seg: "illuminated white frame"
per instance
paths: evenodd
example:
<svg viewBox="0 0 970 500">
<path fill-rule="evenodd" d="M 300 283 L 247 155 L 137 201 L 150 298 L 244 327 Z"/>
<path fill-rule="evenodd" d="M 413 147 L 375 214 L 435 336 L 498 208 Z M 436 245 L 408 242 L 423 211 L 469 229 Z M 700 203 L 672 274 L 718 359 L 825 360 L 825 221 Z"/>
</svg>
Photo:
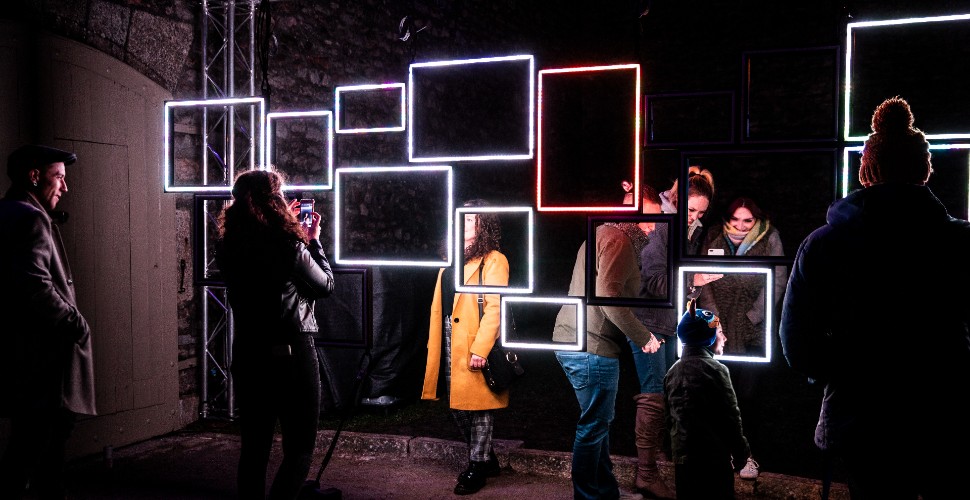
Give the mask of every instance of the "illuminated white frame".
<svg viewBox="0 0 970 500">
<path fill-rule="evenodd" d="M 678 282 L 676 310 L 678 322 L 686 308 L 685 295 L 686 297 L 685 278 L 686 273 L 739 274 L 764 274 L 766 279 L 765 286 L 765 304 L 774 304 L 774 266 L 768 267 L 704 266 L 681 266 L 678 270 Z M 769 312 L 773 309 L 766 306 L 765 323 L 765 356 L 714 355 L 717 359 L 733 361 L 767 363 L 771 361 L 772 351 L 771 333 L 773 329 L 773 315 Z M 678 355 L 682 355 L 683 347 L 682 342 L 678 338 Z"/>
<path fill-rule="evenodd" d="M 333 152 L 333 113 L 328 110 L 315 110 L 313 111 L 278 112 L 266 113 L 265 155 L 263 161 L 263 169 L 271 170 L 271 161 L 273 150 L 273 142 L 274 138 L 273 129 L 274 120 L 289 118 L 324 117 L 327 131 L 326 133 L 327 149 L 326 155 L 327 163 L 325 167 L 327 179 L 325 184 L 285 184 L 283 190 L 293 190 L 316 191 L 333 189 L 333 167 L 334 163 Z"/>
<path fill-rule="evenodd" d="M 344 265 L 401 266 L 426 267 L 448 267 L 452 265 L 453 246 L 453 220 L 450 215 L 453 211 L 453 170 L 451 166 L 441 165 L 434 166 L 398 166 L 376 167 L 340 167 L 335 170 L 335 191 L 334 208 L 335 248 L 334 255 L 335 263 Z M 341 202 L 342 198 L 341 179 L 344 174 L 379 174 L 384 172 L 407 172 L 411 173 L 430 172 L 446 172 L 447 196 L 445 213 L 449 215 L 447 219 L 447 227 L 445 236 L 447 256 L 445 260 L 426 261 L 404 260 L 358 259 L 348 259 L 341 256 Z"/>
<path fill-rule="evenodd" d="M 401 131 L 405 130 L 406 121 L 406 96 L 404 83 L 390 83 L 386 84 L 370 84 L 346 86 L 339 86 L 335 88 L 335 132 L 339 134 L 368 133 L 391 132 Z M 363 92 L 375 90 L 384 90 L 398 88 L 400 93 L 400 124 L 398 125 L 383 127 L 361 128 L 341 128 L 342 98 L 342 94 L 348 92 Z"/>
<path fill-rule="evenodd" d="M 586 330 L 585 309 L 585 304 L 582 298 L 572 297 L 546 297 L 524 296 L 501 296 L 501 344 L 508 348 L 534 349 L 543 350 L 581 351 L 585 349 Z M 577 340 L 575 344 L 559 343 L 541 343 L 517 342 L 508 338 L 507 325 L 507 315 L 509 308 L 508 304 L 513 302 L 520 303 L 539 303 L 567 305 L 575 305 L 576 315 L 575 319 Z"/>
<path fill-rule="evenodd" d="M 847 24 L 846 37 L 845 78 L 844 120 L 844 136 L 846 141 L 865 141 L 868 136 L 850 136 L 851 110 L 851 71 L 853 39 L 853 29 L 919 23 L 970 20 L 970 14 L 962 14 L 960 15 L 952 15 L 932 17 L 912 18 L 893 20 L 857 22 Z M 943 134 L 926 134 L 926 139 L 942 139 L 946 140 L 970 138 L 970 133 L 945 133 Z"/>
<path fill-rule="evenodd" d="M 849 156 L 850 152 L 861 152 L 865 146 L 853 146 L 843 148 L 841 183 L 841 198 L 848 196 L 848 190 L 850 170 Z M 930 145 L 929 150 L 970 149 L 970 144 L 943 144 L 939 145 Z M 967 202 L 968 213 L 970 213 L 970 193 Z M 970 184 L 967 187 L 969 194 L 970 192 Z M 970 171 L 970 162 L 967 167 Z"/>
<path fill-rule="evenodd" d="M 528 228 L 527 243 L 528 251 L 527 256 L 528 260 L 527 287 L 505 286 L 491 286 L 467 285 L 463 283 L 461 273 L 457 272 L 453 273 L 455 281 L 455 291 L 461 293 L 508 293 L 525 294 L 532 293 L 534 288 L 534 212 L 532 207 L 497 207 L 487 206 L 485 207 L 460 207 L 455 210 L 455 216 L 453 225 L 456 229 L 454 247 L 455 251 L 454 262 L 463 262 L 464 234 L 457 229 L 463 227 L 463 218 L 465 213 L 526 213 Z"/>
<path fill-rule="evenodd" d="M 494 57 L 486 58 L 413 63 L 409 66 L 408 87 L 408 99 L 411 104 L 407 106 L 408 120 L 408 156 L 410 162 L 459 161 L 508 160 L 517 160 L 530 159 L 534 158 L 535 140 L 535 66 L 533 55 L 511 55 L 513 56 Z M 528 152 L 517 154 L 498 154 L 471 156 L 454 156 L 432 157 L 414 156 L 414 133 L 414 68 L 488 63 L 505 62 L 507 61 L 529 61 L 529 100 Z"/>
<path fill-rule="evenodd" d="M 248 97 L 244 98 L 231 98 L 204 100 L 166 101 L 164 106 L 163 119 L 163 164 L 164 192 L 190 192 L 194 193 L 213 192 L 231 192 L 232 185 L 206 186 L 208 169 L 208 154 L 202 154 L 202 161 L 203 186 L 174 186 L 174 152 L 171 147 L 174 139 L 174 124 L 171 118 L 174 108 L 185 107 L 198 107 L 221 106 L 241 104 L 259 106 L 259 136 L 256 142 L 258 150 L 253 151 L 250 157 L 250 170 L 260 168 L 264 159 L 265 143 L 265 100 L 261 97 Z M 227 162 L 229 183 L 236 178 L 233 162 Z"/>
<path fill-rule="evenodd" d="M 617 65 L 547 69 L 539 70 L 538 87 L 537 172 L 536 183 L 536 190 L 537 210 L 541 212 L 545 211 L 552 212 L 640 212 L 640 156 L 642 123 L 641 110 L 642 95 L 641 88 L 641 72 L 639 64 L 621 64 Z M 543 159 L 542 150 L 543 76 L 547 74 L 575 73 L 581 72 L 623 70 L 635 69 L 635 100 L 633 113 L 635 117 L 634 128 L 632 137 L 634 146 L 634 168 L 632 173 L 634 187 L 630 190 L 634 193 L 634 205 L 598 206 L 593 207 L 579 206 L 544 206 L 542 200 L 542 179 Z"/>
</svg>

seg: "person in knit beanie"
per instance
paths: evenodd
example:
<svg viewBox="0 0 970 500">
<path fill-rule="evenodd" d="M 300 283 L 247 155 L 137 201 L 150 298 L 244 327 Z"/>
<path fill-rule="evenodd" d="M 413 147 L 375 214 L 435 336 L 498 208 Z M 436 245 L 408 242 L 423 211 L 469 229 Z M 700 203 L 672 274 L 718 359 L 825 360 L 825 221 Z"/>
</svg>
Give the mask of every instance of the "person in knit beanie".
<svg viewBox="0 0 970 500">
<path fill-rule="evenodd" d="M 664 399 L 668 411 L 667 422 L 670 433 L 677 500 L 722 500 L 735 498 L 735 470 L 745 464 L 750 455 L 750 447 L 743 431 L 740 411 L 728 368 L 714 356 L 722 353 L 726 338 L 721 330 L 718 317 L 712 311 L 696 308 L 695 301 L 691 300 L 677 327 L 677 335 L 683 346 L 681 358 L 672 365 L 664 379 Z"/>
<path fill-rule="evenodd" d="M 853 499 L 925 500 L 954 498 L 954 492 L 966 490 L 966 471 L 970 469 L 970 410 L 963 396 L 970 385 L 970 264 L 970 221 L 951 216 L 927 183 L 933 170 L 926 136 L 916 127 L 910 105 L 899 96 L 886 99 L 873 111 L 872 132 L 865 143 L 859 177 L 863 186 L 828 206 L 825 224 L 812 232 L 801 243 L 792 266 L 784 299 L 778 333 L 783 353 L 790 367 L 824 388 L 814 439 L 817 447 L 825 453 L 829 468 L 838 463 Z"/>
<path fill-rule="evenodd" d="M 872 131 L 865 143 L 859 173 L 859 180 L 864 187 L 885 183 L 902 183 L 923 185 L 927 182 L 932 171 L 929 145 L 922 131 L 914 127 L 914 117 L 908 102 L 897 96 L 886 100 L 878 106 L 873 115 L 871 122 Z"/>
</svg>

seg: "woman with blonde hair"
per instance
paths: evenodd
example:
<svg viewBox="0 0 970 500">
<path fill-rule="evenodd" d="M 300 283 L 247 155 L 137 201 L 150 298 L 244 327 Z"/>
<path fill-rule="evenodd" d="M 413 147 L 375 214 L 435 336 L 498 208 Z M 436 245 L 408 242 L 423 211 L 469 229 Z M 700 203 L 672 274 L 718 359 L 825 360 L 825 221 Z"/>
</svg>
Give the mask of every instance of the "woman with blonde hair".
<svg viewBox="0 0 970 500">
<path fill-rule="evenodd" d="M 636 404 L 635 437 L 638 458 L 635 479 L 635 489 L 650 498 L 668 499 L 675 496 L 660 476 L 657 461 L 662 455 L 666 433 L 663 379 L 669 367 L 675 362 L 677 349 L 676 330 L 679 319 L 674 309 L 638 308 L 635 316 L 662 341 L 659 351 L 652 353 L 634 352 L 637 372 L 640 383 L 640 392 L 634 396 Z M 667 224 L 658 224 L 650 234 L 640 254 L 641 297 L 666 299 L 668 295 L 667 251 L 670 230 Z M 705 214 L 714 196 L 713 176 L 710 171 L 692 165 L 688 170 L 687 209 L 687 254 L 696 254 L 701 246 L 703 227 L 700 220 Z M 675 180 L 674 186 L 660 194 L 662 211 L 677 211 L 678 184 Z M 703 284 L 702 276 L 697 275 L 698 283 Z"/>
</svg>

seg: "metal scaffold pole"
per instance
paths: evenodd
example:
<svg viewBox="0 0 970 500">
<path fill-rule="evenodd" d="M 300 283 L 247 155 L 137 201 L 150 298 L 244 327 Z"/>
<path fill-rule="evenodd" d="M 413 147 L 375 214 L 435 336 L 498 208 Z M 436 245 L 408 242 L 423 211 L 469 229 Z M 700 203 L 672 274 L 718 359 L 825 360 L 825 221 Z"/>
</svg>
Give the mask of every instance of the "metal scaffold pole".
<svg viewBox="0 0 970 500">
<path fill-rule="evenodd" d="M 255 79 L 256 16 L 258 0 L 238 1 L 231 0 L 221 1 L 203 0 L 201 44 L 202 94 L 204 100 L 255 96 Z M 231 185 L 233 173 L 248 165 L 259 165 L 257 146 L 259 139 L 258 108 L 252 105 L 238 106 L 229 104 L 221 106 L 206 106 L 202 113 L 202 180 L 205 185 Z M 202 310 L 203 334 L 200 357 L 201 379 L 200 409 L 202 418 L 221 417 L 232 419 L 237 417 L 231 371 L 231 351 L 234 329 L 224 287 L 204 286 L 202 290 Z M 209 165 L 210 160 L 218 163 L 214 167 Z M 211 232 L 205 231 L 206 238 Z"/>
</svg>

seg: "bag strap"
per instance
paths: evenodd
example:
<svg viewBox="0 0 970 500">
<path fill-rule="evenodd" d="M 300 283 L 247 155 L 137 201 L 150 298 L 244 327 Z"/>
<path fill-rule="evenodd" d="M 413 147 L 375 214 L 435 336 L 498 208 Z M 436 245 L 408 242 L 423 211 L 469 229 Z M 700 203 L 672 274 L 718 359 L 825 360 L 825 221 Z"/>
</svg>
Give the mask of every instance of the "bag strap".
<svg viewBox="0 0 970 500">
<path fill-rule="evenodd" d="M 483 306 L 484 302 L 484 294 L 478 294 L 477 299 L 478 306 L 480 318 L 480 322 L 484 314 Z M 479 275 L 478 279 L 480 287 L 483 284 L 483 275 L 484 259 L 483 255 L 479 268 Z"/>
</svg>

